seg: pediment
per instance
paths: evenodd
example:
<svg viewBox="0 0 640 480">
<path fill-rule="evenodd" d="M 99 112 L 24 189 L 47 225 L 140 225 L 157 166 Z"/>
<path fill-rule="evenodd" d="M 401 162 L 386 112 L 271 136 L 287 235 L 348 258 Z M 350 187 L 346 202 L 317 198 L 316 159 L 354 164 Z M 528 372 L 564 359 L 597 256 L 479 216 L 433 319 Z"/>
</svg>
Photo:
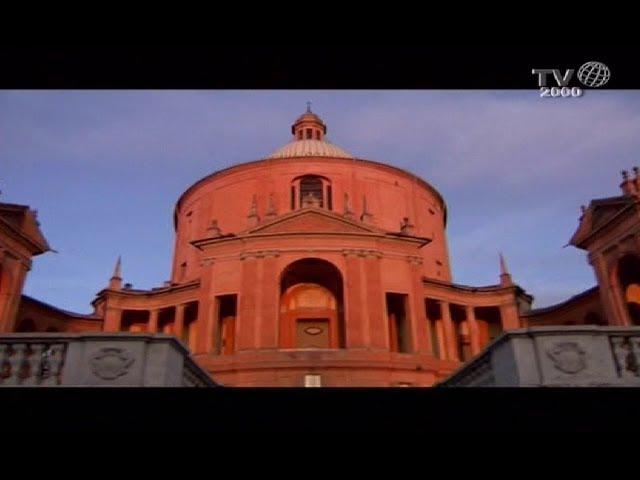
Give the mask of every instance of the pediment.
<svg viewBox="0 0 640 480">
<path fill-rule="evenodd" d="M 605 227 L 617 218 L 623 209 L 624 210 L 633 202 L 623 196 L 618 198 L 606 199 L 592 201 L 589 207 L 584 214 L 576 231 L 569 242 L 570 244 L 582 248 L 586 248 L 584 242 L 595 232 Z"/>
<path fill-rule="evenodd" d="M 282 216 L 268 222 L 257 226 L 247 231 L 246 234 L 267 234 L 290 233 L 358 233 L 365 234 L 370 233 L 380 234 L 384 232 L 372 226 L 347 218 L 335 213 L 313 208 L 308 208 Z"/>
<path fill-rule="evenodd" d="M 610 206 L 604 206 L 596 207 L 593 212 L 592 228 L 597 228 L 604 225 L 608 223 L 619 213 L 622 208 L 626 207 L 626 205 L 614 205 Z"/>
<path fill-rule="evenodd" d="M 48 251 L 50 248 L 42 232 L 36 219 L 36 213 L 24 205 L 6 204 L 4 203 L 0 205 L 0 219 L 12 230 L 22 237 L 27 239 L 28 247 L 32 254 L 36 255 Z"/>
</svg>

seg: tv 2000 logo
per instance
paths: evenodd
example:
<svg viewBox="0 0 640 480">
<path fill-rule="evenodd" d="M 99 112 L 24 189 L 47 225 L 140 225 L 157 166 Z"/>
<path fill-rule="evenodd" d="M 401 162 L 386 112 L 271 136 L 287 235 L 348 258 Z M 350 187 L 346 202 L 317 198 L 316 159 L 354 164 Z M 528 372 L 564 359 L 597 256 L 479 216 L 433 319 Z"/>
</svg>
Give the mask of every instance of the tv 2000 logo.
<svg viewBox="0 0 640 480">
<path fill-rule="evenodd" d="M 531 74 L 538 75 L 538 84 L 540 88 L 540 98 L 546 98 L 569 97 L 581 97 L 583 92 L 582 88 L 577 86 L 568 87 L 575 71 L 574 69 L 569 69 L 563 74 L 559 69 L 533 69 Z M 577 76 L 579 81 L 587 87 L 594 88 L 598 88 L 604 86 L 609 80 L 611 76 L 609 68 L 603 63 L 594 61 L 590 61 L 582 65 L 578 70 Z M 547 87 L 547 80 L 549 75 L 552 75 L 556 82 L 557 86 Z"/>
</svg>

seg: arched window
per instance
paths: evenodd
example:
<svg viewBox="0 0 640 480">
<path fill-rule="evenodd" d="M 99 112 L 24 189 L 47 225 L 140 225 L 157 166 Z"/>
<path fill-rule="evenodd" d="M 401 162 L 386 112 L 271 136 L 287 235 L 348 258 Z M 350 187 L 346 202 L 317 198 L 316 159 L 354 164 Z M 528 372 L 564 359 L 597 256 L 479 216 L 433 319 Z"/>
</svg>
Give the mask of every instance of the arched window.
<svg viewBox="0 0 640 480">
<path fill-rule="evenodd" d="M 332 200 L 332 191 L 331 182 L 326 178 L 314 175 L 307 175 L 294 180 L 291 189 L 291 209 L 311 207 L 325 208 L 331 210 L 333 205 Z"/>
</svg>

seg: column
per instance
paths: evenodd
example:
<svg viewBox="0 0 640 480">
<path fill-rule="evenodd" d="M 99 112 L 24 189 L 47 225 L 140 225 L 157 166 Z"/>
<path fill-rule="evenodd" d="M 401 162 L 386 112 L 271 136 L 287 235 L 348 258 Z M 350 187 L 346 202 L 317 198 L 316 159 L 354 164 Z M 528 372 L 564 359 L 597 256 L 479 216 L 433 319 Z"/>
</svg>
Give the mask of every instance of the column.
<svg viewBox="0 0 640 480">
<path fill-rule="evenodd" d="M 617 313 L 617 325 L 630 326 L 631 322 L 623 291 L 618 278 L 617 275 L 612 277 L 610 283 L 611 283 L 610 294 L 611 300 Z"/>
<path fill-rule="evenodd" d="M 428 336 L 428 332 L 422 281 L 422 259 L 414 256 L 411 260 L 412 290 L 411 318 L 412 346 L 413 352 L 431 354 L 430 340 Z"/>
<path fill-rule="evenodd" d="M 500 312 L 501 322 L 503 330 L 506 331 L 520 328 L 519 313 L 517 304 L 514 298 L 514 301 L 506 304 L 499 305 Z"/>
<path fill-rule="evenodd" d="M 590 256 L 590 262 L 594 269 L 599 287 L 601 301 L 608 324 L 613 325 L 626 325 L 625 320 L 625 312 L 621 312 L 617 300 L 618 295 L 616 285 L 610 281 L 609 269 L 603 255 L 599 254 Z"/>
<path fill-rule="evenodd" d="M 198 317 L 196 321 L 196 328 L 197 330 L 194 354 L 212 353 L 217 329 L 217 319 L 218 315 L 217 311 L 215 298 L 213 294 L 214 290 L 214 271 L 215 265 L 212 259 L 204 259 L 202 267 L 200 290 L 198 301 Z"/>
<path fill-rule="evenodd" d="M 434 302 L 426 297 L 423 297 L 423 307 L 425 311 L 426 331 L 428 342 L 428 346 L 430 354 L 434 356 L 436 351 L 441 351 L 441 349 L 433 344 L 433 338 L 437 343 L 438 339 L 437 324 L 437 320 L 430 317 L 427 306 L 429 302 Z M 433 328 L 436 331 L 432 331 Z M 439 355 L 442 357 L 442 354 Z"/>
<path fill-rule="evenodd" d="M 149 314 L 149 318 L 147 330 L 150 333 L 157 333 L 158 325 L 158 321 L 159 309 L 152 309 Z"/>
<path fill-rule="evenodd" d="M 174 334 L 178 339 L 178 340 L 182 340 L 184 325 L 184 315 L 186 304 L 178 304 L 175 309 L 175 315 L 173 328 Z"/>
<path fill-rule="evenodd" d="M 119 332 L 121 328 L 122 309 L 118 308 L 109 306 L 108 303 L 105 309 L 105 315 L 103 325 L 103 331 L 110 332 Z"/>
<path fill-rule="evenodd" d="M 382 288 L 381 267 L 381 254 L 377 252 L 369 251 L 365 259 L 365 273 L 368 287 L 366 295 L 367 295 L 370 335 L 370 344 L 371 348 L 385 350 L 389 348 L 388 341 L 388 328 L 386 322 L 384 293 Z"/>
<path fill-rule="evenodd" d="M 244 350 L 256 349 L 256 328 L 255 317 L 257 304 L 256 291 L 257 265 L 257 258 L 253 255 L 246 255 L 242 258 L 241 277 L 241 292 L 238 300 L 239 304 L 238 308 L 239 312 L 236 325 L 237 326 L 236 347 L 237 351 Z"/>
<path fill-rule="evenodd" d="M 471 351 L 474 356 L 480 353 L 481 349 L 480 338 L 480 334 L 478 324 L 475 315 L 475 310 L 473 306 L 468 305 L 465 307 L 466 311 L 466 318 L 470 333 L 471 341 Z"/>
<path fill-rule="evenodd" d="M 459 359 L 456 334 L 453 323 L 451 318 L 450 307 L 449 303 L 444 301 L 440 301 L 441 314 L 442 318 L 446 349 L 446 359 L 459 361 Z"/>
<path fill-rule="evenodd" d="M 278 347 L 278 336 L 277 338 L 280 295 L 280 287 L 278 279 L 277 261 L 278 253 L 274 251 L 266 251 L 262 260 L 262 277 L 259 281 L 262 285 L 260 308 L 262 314 L 260 331 L 259 332 L 259 344 L 260 348 L 274 349 Z"/>
<path fill-rule="evenodd" d="M 24 282 L 28 271 L 30 267 L 19 260 L 5 253 L 1 271 L 2 275 L 0 290 L 0 331 L 11 332 L 16 328 L 15 323 L 21 298 Z"/>
<path fill-rule="evenodd" d="M 344 292 L 346 307 L 346 317 L 345 321 L 346 327 L 346 344 L 348 348 L 361 348 L 365 346 L 364 341 L 362 304 L 361 289 L 361 280 L 359 259 L 355 250 L 346 250 L 342 252 L 345 257 L 346 267 L 346 278 Z"/>
</svg>

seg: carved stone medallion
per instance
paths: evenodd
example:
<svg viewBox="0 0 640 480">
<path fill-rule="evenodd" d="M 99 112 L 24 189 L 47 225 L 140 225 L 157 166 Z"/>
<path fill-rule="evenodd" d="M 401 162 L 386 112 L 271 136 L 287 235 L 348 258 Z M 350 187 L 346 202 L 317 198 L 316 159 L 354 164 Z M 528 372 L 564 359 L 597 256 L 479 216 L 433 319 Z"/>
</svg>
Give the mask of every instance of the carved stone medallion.
<svg viewBox="0 0 640 480">
<path fill-rule="evenodd" d="M 547 354 L 552 361 L 556 369 L 569 374 L 575 374 L 586 368 L 586 353 L 577 342 L 563 342 L 555 344 L 552 348 L 547 350 Z"/>
<path fill-rule="evenodd" d="M 135 360 L 125 348 L 105 347 L 92 355 L 90 359 L 90 363 L 93 373 L 98 377 L 107 380 L 113 380 L 126 374 Z"/>
</svg>

